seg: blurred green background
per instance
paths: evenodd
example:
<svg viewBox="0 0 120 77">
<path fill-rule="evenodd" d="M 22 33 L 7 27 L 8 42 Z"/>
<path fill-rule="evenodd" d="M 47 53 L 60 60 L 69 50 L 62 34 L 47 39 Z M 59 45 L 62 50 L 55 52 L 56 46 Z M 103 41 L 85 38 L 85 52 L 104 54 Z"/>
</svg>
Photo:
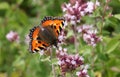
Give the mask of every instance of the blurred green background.
<svg viewBox="0 0 120 77">
<path fill-rule="evenodd" d="M 49 77 L 51 72 L 51 67 L 48 61 L 44 62 L 40 62 L 40 55 L 38 54 L 31 54 L 28 49 L 29 47 L 25 42 L 25 37 L 28 33 L 29 35 L 29 29 L 30 29 L 34 26 L 39 25 L 41 20 L 44 16 L 58 16 L 62 14 L 61 5 L 65 0 L 0 0 L 0 38 L 0 77 Z M 12 42 L 8 41 L 6 38 L 6 34 L 10 32 L 11 30 L 17 32 L 20 37 L 20 43 Z"/>
<path fill-rule="evenodd" d="M 29 48 L 28 44 L 25 43 L 25 38 L 31 28 L 39 24 L 41 19 L 45 16 L 63 16 L 61 6 L 64 2 L 68 2 L 68 0 L 0 0 L 0 77 L 53 77 L 51 71 L 52 73 L 52 70 L 50 62 L 46 60 L 42 61 L 39 59 L 41 58 L 39 54 L 30 54 L 28 48 Z M 106 18 L 104 22 L 105 27 L 103 33 L 103 37 L 104 45 L 103 43 L 98 45 L 95 50 L 95 55 L 91 55 L 92 48 L 83 44 L 80 49 L 81 55 L 82 53 L 85 58 L 85 62 L 90 64 L 93 65 L 93 69 L 92 67 L 88 70 L 91 77 L 101 77 L 102 74 L 102 77 L 120 77 L 120 29 L 120 1 L 118 0 L 111 0 L 110 5 L 112 9 L 111 13 L 115 16 L 110 18 Z M 16 32 L 18 33 L 20 37 L 20 41 L 19 43 L 13 42 L 8 41 L 6 38 L 6 34 L 10 32 L 11 30 Z M 74 49 L 72 45 L 68 45 L 67 48 L 72 51 Z M 108 36 L 111 31 L 111 29 L 114 36 L 114 37 Z M 86 18 L 90 21 L 92 19 Z M 97 10 L 95 14 L 99 12 Z"/>
</svg>

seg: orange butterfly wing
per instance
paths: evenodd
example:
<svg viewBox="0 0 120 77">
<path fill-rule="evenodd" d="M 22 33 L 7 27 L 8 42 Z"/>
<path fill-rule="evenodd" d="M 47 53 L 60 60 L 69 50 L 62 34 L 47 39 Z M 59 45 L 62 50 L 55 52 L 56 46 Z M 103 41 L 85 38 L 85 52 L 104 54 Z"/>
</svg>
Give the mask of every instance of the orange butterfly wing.
<svg viewBox="0 0 120 77">
<path fill-rule="evenodd" d="M 46 42 L 47 41 L 41 40 L 39 37 L 41 31 L 42 33 L 40 26 L 36 26 L 38 27 L 34 27 L 32 30 L 31 28 L 29 36 L 31 38 L 30 47 L 30 51 L 33 52 L 37 52 L 43 49 L 47 49 L 45 48 L 51 45 Z M 63 26 L 64 26 L 64 20 L 65 22 L 64 18 L 60 18 L 59 16 L 59 18 L 55 17 L 44 17 L 44 18 L 41 22 L 42 27 L 45 27 L 43 28 L 47 27 L 51 27 L 52 28 L 54 33 L 55 33 L 56 38 L 58 38 L 58 34 L 59 35 L 61 31 Z"/>
<path fill-rule="evenodd" d="M 61 31 L 63 26 L 64 26 L 64 21 L 66 20 L 62 17 L 44 17 L 44 18 L 41 22 L 43 27 L 45 27 L 50 26 L 52 29 L 53 27 L 53 29 L 55 33 L 56 37 L 58 37 L 58 35 L 59 35 Z"/>
<path fill-rule="evenodd" d="M 29 35 L 31 39 L 30 46 L 30 51 L 33 52 L 37 52 L 43 49 L 44 49 L 50 45 L 45 42 L 39 39 L 38 38 L 39 33 L 41 29 L 40 28 L 39 26 L 36 27 L 34 27 L 34 28 L 30 30 L 30 35 Z"/>
</svg>

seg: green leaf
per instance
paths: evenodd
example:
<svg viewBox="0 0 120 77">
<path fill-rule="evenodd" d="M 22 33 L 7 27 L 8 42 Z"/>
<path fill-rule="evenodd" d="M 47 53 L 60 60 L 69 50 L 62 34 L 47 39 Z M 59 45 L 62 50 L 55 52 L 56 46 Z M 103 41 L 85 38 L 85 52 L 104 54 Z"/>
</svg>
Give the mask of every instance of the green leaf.
<svg viewBox="0 0 120 77">
<path fill-rule="evenodd" d="M 42 62 L 47 61 L 51 62 L 50 61 L 50 56 L 45 58 L 40 59 Z"/>
<path fill-rule="evenodd" d="M 109 3 L 109 5 L 112 9 L 113 10 L 112 13 L 115 14 L 120 13 L 120 0 L 111 0 Z"/>
<path fill-rule="evenodd" d="M 99 52 L 98 56 L 101 60 L 106 61 L 110 60 L 109 59 L 108 54 L 100 53 Z"/>
<path fill-rule="evenodd" d="M 89 46 L 84 46 L 81 48 L 80 49 L 79 53 L 81 54 L 82 52 L 82 55 L 89 55 L 91 53 L 91 49 L 93 49 Z"/>
<path fill-rule="evenodd" d="M 9 9 L 9 4 L 6 2 L 1 2 L 0 5 L 0 10 L 3 9 Z"/>
<path fill-rule="evenodd" d="M 17 4 L 21 4 L 23 1 L 24 0 L 17 0 Z"/>
<path fill-rule="evenodd" d="M 16 13 L 16 15 L 18 22 L 22 23 L 24 26 L 27 25 L 28 21 L 28 18 L 24 11 L 21 10 L 17 10 Z"/>
<path fill-rule="evenodd" d="M 69 37 L 73 35 L 73 31 L 69 31 L 67 35 L 67 37 Z"/>
<path fill-rule="evenodd" d="M 52 58 L 54 59 L 51 59 L 51 63 L 55 65 L 59 64 L 57 62 L 59 61 L 55 58 Z"/>
<path fill-rule="evenodd" d="M 116 48 L 120 43 L 120 39 L 118 38 L 114 38 L 110 40 L 107 45 L 106 50 L 106 51 L 108 54 L 115 50 Z"/>
<path fill-rule="evenodd" d="M 120 14 L 115 14 L 114 17 L 120 20 Z"/>
<path fill-rule="evenodd" d="M 96 47 L 97 52 L 99 52 L 99 53 L 103 51 L 104 47 L 103 47 L 102 43 L 98 43 Z"/>
<path fill-rule="evenodd" d="M 88 71 L 90 77 L 95 77 L 94 72 L 95 71 L 92 70 Z"/>
</svg>

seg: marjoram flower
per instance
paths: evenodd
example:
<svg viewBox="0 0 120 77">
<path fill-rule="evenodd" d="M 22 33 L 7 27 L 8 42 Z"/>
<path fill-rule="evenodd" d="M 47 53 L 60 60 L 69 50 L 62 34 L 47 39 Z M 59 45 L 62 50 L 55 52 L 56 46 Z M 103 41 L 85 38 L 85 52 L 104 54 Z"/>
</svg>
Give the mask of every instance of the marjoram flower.
<svg viewBox="0 0 120 77">
<path fill-rule="evenodd" d="M 63 12 L 65 13 L 64 16 L 69 23 L 70 21 L 70 24 L 75 25 L 75 24 L 80 22 L 82 16 L 88 15 L 92 13 L 97 6 L 100 6 L 100 3 L 98 1 L 94 2 L 90 1 L 87 2 L 87 0 L 70 0 L 70 2 L 68 4 L 66 3 L 63 4 L 62 7 Z"/>
<path fill-rule="evenodd" d="M 6 37 L 10 42 L 14 42 L 14 41 L 18 43 L 19 43 L 19 38 L 20 38 L 17 32 L 11 31 L 6 35 Z"/>
<path fill-rule="evenodd" d="M 86 65 L 82 67 L 80 71 L 76 72 L 76 75 L 79 77 L 89 77 L 88 72 L 87 74 L 88 65 Z"/>
<path fill-rule="evenodd" d="M 85 25 L 79 26 L 77 28 L 78 33 L 81 33 L 82 35 L 83 40 L 89 45 L 94 46 L 92 47 L 96 46 L 97 43 L 103 40 L 102 39 L 102 38 L 97 36 L 97 31 L 92 25 L 88 25 L 84 24 Z"/>
<path fill-rule="evenodd" d="M 60 67 L 62 74 L 63 75 L 65 75 L 67 71 L 68 72 L 73 71 L 77 69 L 79 67 L 84 64 L 83 60 L 85 59 L 83 57 L 78 55 L 79 54 L 73 55 L 69 55 L 66 51 L 68 50 L 65 48 L 63 49 L 62 47 L 58 47 L 60 48 L 56 51 L 58 60 L 58 64 Z"/>
</svg>

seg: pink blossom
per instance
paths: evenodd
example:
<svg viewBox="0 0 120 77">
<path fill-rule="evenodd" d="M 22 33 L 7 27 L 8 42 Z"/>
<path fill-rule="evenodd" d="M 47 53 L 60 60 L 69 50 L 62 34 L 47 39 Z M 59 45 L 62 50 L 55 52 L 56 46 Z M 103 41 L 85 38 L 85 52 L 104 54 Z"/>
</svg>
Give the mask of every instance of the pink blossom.
<svg viewBox="0 0 120 77">
<path fill-rule="evenodd" d="M 11 42 L 17 41 L 15 42 L 19 43 L 19 38 L 20 38 L 17 32 L 11 31 L 6 35 L 6 38 Z"/>
<path fill-rule="evenodd" d="M 100 2 L 97 0 L 96 0 L 96 4 L 95 2 L 96 6 L 100 6 Z"/>
<path fill-rule="evenodd" d="M 78 72 L 76 72 L 76 75 L 79 77 L 89 77 L 89 75 L 87 75 L 87 70 L 81 70 Z"/>
<path fill-rule="evenodd" d="M 57 50 L 56 54 L 57 52 L 58 64 L 60 67 L 62 74 L 65 75 L 65 73 L 71 71 L 76 70 L 76 68 L 81 67 L 79 66 L 83 65 L 83 59 L 81 58 L 82 57 L 77 54 L 75 55 L 70 55 L 66 52 L 67 50 L 68 49 L 63 49 L 60 47 L 59 50 Z M 61 53 L 62 53 L 62 54 L 61 55 Z"/>
<path fill-rule="evenodd" d="M 61 46 L 59 45 L 64 44 L 66 37 L 65 31 L 63 31 L 65 30 L 61 31 L 60 35 L 58 37 L 58 46 Z"/>
<path fill-rule="evenodd" d="M 25 42 L 28 46 L 29 45 L 30 39 L 29 35 L 25 35 Z"/>
<path fill-rule="evenodd" d="M 89 77 L 88 72 L 87 74 L 88 65 L 86 65 L 82 67 L 80 71 L 76 72 L 76 75 L 79 77 Z"/>
<path fill-rule="evenodd" d="M 44 53 L 44 50 L 42 50 L 38 52 L 41 56 L 44 55 L 45 51 Z"/>
<path fill-rule="evenodd" d="M 95 3 L 91 1 L 88 2 L 84 0 L 70 0 L 70 2 L 68 4 L 66 3 L 63 4 L 62 7 L 63 12 L 65 13 L 64 16 L 69 23 L 70 21 L 70 24 L 75 25 L 76 23 L 80 23 L 81 17 L 87 15 L 91 14 L 92 12 L 93 14 L 94 8 L 95 10 L 94 6 L 100 6 L 100 4 L 97 0 L 96 2 L 97 3 Z"/>
<path fill-rule="evenodd" d="M 97 30 L 91 25 L 85 25 L 77 27 L 78 34 L 79 33 L 81 33 L 84 41 L 89 45 L 94 46 L 92 47 L 96 46 L 97 43 L 101 41 L 102 41 L 101 37 L 98 37 L 97 34 Z"/>
<path fill-rule="evenodd" d="M 92 13 L 94 9 L 94 3 L 92 2 L 87 2 L 87 7 L 85 8 L 85 12 L 88 13 Z"/>
<path fill-rule="evenodd" d="M 66 4 L 66 3 L 62 5 L 63 12 L 65 12 L 65 15 L 64 16 L 67 20 L 69 22 L 72 24 L 77 24 L 75 23 L 80 22 L 81 15 L 80 14 L 80 13 L 82 9 L 81 8 L 81 4 L 84 4 L 84 2 L 80 2 L 76 0 L 74 4 L 72 3 L 70 3 Z"/>
</svg>

